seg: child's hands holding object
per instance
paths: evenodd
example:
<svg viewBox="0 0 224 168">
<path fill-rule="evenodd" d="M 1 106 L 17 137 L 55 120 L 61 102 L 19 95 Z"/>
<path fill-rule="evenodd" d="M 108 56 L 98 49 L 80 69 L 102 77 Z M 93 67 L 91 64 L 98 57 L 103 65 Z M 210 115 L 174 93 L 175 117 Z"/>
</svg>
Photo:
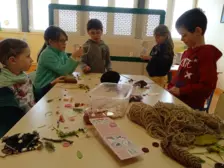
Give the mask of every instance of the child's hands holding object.
<svg viewBox="0 0 224 168">
<path fill-rule="evenodd" d="M 54 85 L 58 83 L 63 83 L 64 82 L 65 76 L 62 76 L 57 78 L 51 82 L 51 85 Z"/>
<path fill-rule="evenodd" d="M 55 80 L 51 82 L 51 85 L 54 85 L 58 83 L 77 83 L 77 81 L 75 77 L 71 76 L 62 76 L 55 79 Z"/>
<path fill-rule="evenodd" d="M 66 76 L 64 79 L 64 83 L 75 83 L 76 85 L 77 81 L 75 77 L 71 75 L 72 76 Z"/>
<path fill-rule="evenodd" d="M 72 53 L 72 57 L 75 59 L 80 58 L 83 54 L 83 50 L 81 46 L 77 47 L 78 46 L 74 46 L 74 51 Z"/>
<path fill-rule="evenodd" d="M 176 87 L 171 87 L 173 88 L 169 89 L 169 92 L 176 96 L 179 96 L 180 94 L 180 89 Z"/>
</svg>

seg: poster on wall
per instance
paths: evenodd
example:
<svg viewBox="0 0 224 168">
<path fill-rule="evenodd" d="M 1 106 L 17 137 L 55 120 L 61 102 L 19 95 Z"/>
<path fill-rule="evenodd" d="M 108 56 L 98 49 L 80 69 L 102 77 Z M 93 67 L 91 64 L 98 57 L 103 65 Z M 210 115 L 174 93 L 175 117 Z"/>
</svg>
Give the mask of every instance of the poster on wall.
<svg viewBox="0 0 224 168">
<path fill-rule="evenodd" d="M 219 22 L 224 23 L 224 6 L 223 4 L 223 8 L 221 16 L 221 21 Z"/>
</svg>

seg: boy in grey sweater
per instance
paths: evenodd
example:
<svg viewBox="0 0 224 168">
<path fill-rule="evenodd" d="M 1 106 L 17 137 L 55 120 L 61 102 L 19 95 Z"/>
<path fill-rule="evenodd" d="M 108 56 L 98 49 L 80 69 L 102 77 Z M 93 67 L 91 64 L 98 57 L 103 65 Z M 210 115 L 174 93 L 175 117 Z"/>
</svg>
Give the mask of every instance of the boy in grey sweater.
<svg viewBox="0 0 224 168">
<path fill-rule="evenodd" d="M 101 38 L 103 31 L 103 26 L 100 20 L 96 19 L 92 19 L 88 21 L 87 26 L 87 31 L 90 37 L 90 39 L 86 41 L 86 42 L 83 46 L 83 51 L 84 55 L 81 58 L 81 67 L 84 73 L 91 73 L 89 72 L 96 73 L 103 73 L 106 71 L 110 71 L 112 70 L 111 65 L 110 55 L 109 48 L 101 39 Z"/>
</svg>

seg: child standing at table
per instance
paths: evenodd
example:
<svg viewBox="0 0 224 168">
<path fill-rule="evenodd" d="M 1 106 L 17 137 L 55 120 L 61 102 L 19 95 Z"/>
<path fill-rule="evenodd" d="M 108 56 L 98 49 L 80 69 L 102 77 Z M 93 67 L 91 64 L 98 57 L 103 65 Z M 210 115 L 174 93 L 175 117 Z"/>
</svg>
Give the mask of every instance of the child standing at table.
<svg viewBox="0 0 224 168">
<path fill-rule="evenodd" d="M 16 122 L 20 120 L 25 113 L 30 110 L 35 103 L 33 90 L 33 86 L 31 81 L 27 75 L 23 72 L 29 70 L 30 66 L 33 61 L 30 55 L 30 50 L 27 44 L 23 41 L 16 39 L 7 39 L 0 42 L 0 137 L 4 135 Z M 54 84 L 61 80 L 59 78 L 47 85 L 43 90 L 45 90 L 50 87 Z"/>
<path fill-rule="evenodd" d="M 88 73 L 92 72 L 93 73 L 104 73 L 106 69 L 106 71 L 108 71 L 112 70 L 111 66 L 110 53 L 109 48 L 104 42 L 101 38 L 103 31 L 103 26 L 100 20 L 96 19 L 92 19 L 88 21 L 87 26 L 87 31 L 90 38 L 83 46 L 84 54 L 81 59 L 81 67 L 84 73 Z"/>
<path fill-rule="evenodd" d="M 82 56 L 82 49 L 80 48 L 75 52 L 73 52 L 70 58 L 69 58 L 65 52 L 66 44 L 68 37 L 64 31 L 58 27 L 54 26 L 49 26 L 46 30 L 44 34 L 44 38 L 45 42 L 38 56 L 38 64 L 35 81 L 34 84 L 37 94 L 42 92 L 41 88 L 45 87 L 47 85 L 52 81 L 61 76 L 65 76 L 73 73 L 77 67 L 78 63 L 77 58 L 81 56 Z"/>
<path fill-rule="evenodd" d="M 204 36 L 207 26 L 207 19 L 205 15 L 201 9 L 196 8 L 186 12 L 178 18 L 176 24 L 176 28 L 179 33 L 182 37 L 181 40 L 186 44 L 188 48 L 183 54 L 181 59 L 181 63 L 176 76 L 171 82 L 168 87 L 169 91 L 191 107 L 195 109 L 203 109 L 205 101 L 216 87 L 217 79 L 217 67 L 216 63 L 222 54 L 217 48 L 211 45 L 206 45 L 205 42 Z"/>
<path fill-rule="evenodd" d="M 159 26 L 155 28 L 154 32 L 154 36 L 157 44 L 154 46 L 149 55 L 150 56 L 146 56 L 142 55 L 141 57 L 143 60 L 147 60 L 149 61 L 147 66 L 146 69 L 151 79 L 156 83 L 162 87 L 165 87 L 167 83 L 167 75 L 170 70 L 171 66 L 172 66 L 174 54 L 173 50 L 174 46 L 171 36 L 170 31 L 169 31 L 167 26 L 163 25 L 159 25 Z"/>
</svg>

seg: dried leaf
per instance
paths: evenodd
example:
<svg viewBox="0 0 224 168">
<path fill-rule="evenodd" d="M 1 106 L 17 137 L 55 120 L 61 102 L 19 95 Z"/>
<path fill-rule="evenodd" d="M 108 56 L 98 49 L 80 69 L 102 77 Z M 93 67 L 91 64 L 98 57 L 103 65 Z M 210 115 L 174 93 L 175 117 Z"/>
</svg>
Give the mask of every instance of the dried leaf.
<svg viewBox="0 0 224 168">
<path fill-rule="evenodd" d="M 77 156 L 80 160 L 81 159 L 83 158 L 83 154 L 79 151 L 77 151 Z"/>
<path fill-rule="evenodd" d="M 211 146 L 205 149 L 210 153 L 220 153 L 222 151 L 216 146 Z"/>
<path fill-rule="evenodd" d="M 55 151 L 55 147 L 53 143 L 46 141 L 45 143 L 45 147 L 48 152 L 54 152 Z"/>
<path fill-rule="evenodd" d="M 224 152 L 224 146 L 222 146 L 218 144 L 214 145 L 221 151 L 219 152 Z"/>
<path fill-rule="evenodd" d="M 50 103 L 54 101 L 54 99 L 51 99 L 47 100 L 47 103 Z"/>
<path fill-rule="evenodd" d="M 200 162 L 202 163 L 206 163 L 206 161 L 200 158 Z"/>
<path fill-rule="evenodd" d="M 194 144 L 194 145 L 203 146 L 212 145 L 218 142 L 218 140 L 216 136 L 214 135 L 207 134 L 200 136 L 196 137 Z"/>
</svg>

